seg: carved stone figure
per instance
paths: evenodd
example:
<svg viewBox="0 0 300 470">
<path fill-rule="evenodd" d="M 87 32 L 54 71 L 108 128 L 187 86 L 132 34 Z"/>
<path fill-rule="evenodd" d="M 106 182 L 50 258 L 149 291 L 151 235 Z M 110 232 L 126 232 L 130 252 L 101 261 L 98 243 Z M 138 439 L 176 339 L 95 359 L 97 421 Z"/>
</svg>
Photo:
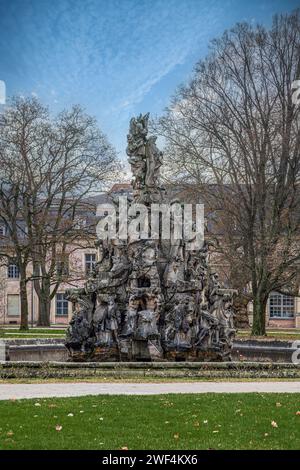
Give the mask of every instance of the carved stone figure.
<svg viewBox="0 0 300 470">
<path fill-rule="evenodd" d="M 128 157 L 134 154 L 141 155 L 145 156 L 145 151 L 144 147 L 147 141 L 148 126 L 149 116 L 150 113 L 148 113 L 143 116 L 141 113 L 137 118 L 133 118 L 130 120 L 129 133 L 127 137 L 128 145 L 126 150 Z"/>
<path fill-rule="evenodd" d="M 128 302 L 128 306 L 126 310 L 125 317 L 124 327 L 122 333 L 122 337 L 132 337 L 134 334 L 136 330 L 137 324 L 137 315 L 139 303 L 139 299 L 134 295 L 131 295 Z"/>
<path fill-rule="evenodd" d="M 157 188 L 159 183 L 159 170 L 162 164 L 162 152 L 157 148 L 156 143 L 156 138 L 157 137 L 153 136 L 148 139 L 147 156 L 148 156 L 147 161 L 147 171 L 145 177 L 145 185 L 149 187 Z"/>
<path fill-rule="evenodd" d="M 118 308 L 113 297 L 109 296 L 107 300 L 103 300 L 100 296 L 100 301 L 95 310 L 94 315 L 94 324 L 95 332 L 97 339 L 96 346 L 109 346 L 114 344 L 118 344 L 118 331 L 121 321 L 121 316 Z"/>
<path fill-rule="evenodd" d="M 88 353 L 92 351 L 94 342 L 91 333 L 92 333 L 90 324 L 86 318 L 85 319 L 81 313 L 77 313 L 73 315 L 68 328 L 66 335 L 66 347 L 71 351 L 75 352 L 79 351 L 84 353 Z"/>
<path fill-rule="evenodd" d="M 131 166 L 132 171 L 134 179 L 133 180 L 133 188 L 136 190 L 141 190 L 145 183 L 145 177 L 147 172 L 146 155 L 146 138 L 148 130 L 148 125 L 149 113 L 143 116 L 141 115 L 136 118 L 132 118 L 130 122 L 130 126 L 129 133 L 127 137 L 128 145 L 126 151 L 129 158 L 128 160 Z"/>
<path fill-rule="evenodd" d="M 159 334 L 157 326 L 156 317 L 156 313 L 152 310 L 148 309 L 146 310 L 142 310 L 138 312 L 137 330 L 136 331 L 135 338 L 139 340 L 144 340 L 155 339 L 159 337 Z"/>
</svg>

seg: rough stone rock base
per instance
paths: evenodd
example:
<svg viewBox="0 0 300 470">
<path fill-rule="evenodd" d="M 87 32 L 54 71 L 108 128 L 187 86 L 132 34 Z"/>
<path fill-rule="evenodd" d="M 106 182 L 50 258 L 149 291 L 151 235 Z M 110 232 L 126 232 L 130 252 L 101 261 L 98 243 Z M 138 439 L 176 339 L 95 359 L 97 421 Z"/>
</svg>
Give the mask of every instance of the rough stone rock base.
<svg viewBox="0 0 300 470">
<path fill-rule="evenodd" d="M 165 353 L 164 357 L 166 361 L 185 362 L 207 362 L 222 361 L 222 356 L 220 353 L 213 351 L 204 351 L 192 349 L 188 351 L 169 351 Z"/>
<path fill-rule="evenodd" d="M 296 365 L 289 363 L 261 363 L 253 362 L 249 363 L 235 362 L 129 362 L 122 363 L 114 362 L 95 363 L 87 362 L 83 363 L 69 362 L 62 363 L 48 362 L 8 362 L 0 363 L 0 379 L 9 379 L 11 378 L 28 380 L 28 378 L 41 379 L 61 379 L 68 378 L 72 380 L 83 379 L 92 379 L 106 380 L 110 379 L 125 380 L 144 378 L 148 380 L 159 379 L 206 379 L 210 380 L 227 379 L 267 379 L 271 378 L 292 379 L 300 380 L 300 364 Z"/>
<path fill-rule="evenodd" d="M 212 348 L 207 350 L 202 350 L 198 348 L 171 348 L 168 350 L 163 350 L 156 339 L 148 340 L 141 340 L 121 339 L 118 345 L 107 347 L 96 347 L 92 353 L 88 353 L 75 351 L 70 350 L 70 360 L 77 362 L 91 361 L 94 362 L 111 362 L 142 361 L 146 362 L 165 361 L 188 362 L 201 362 L 222 361 L 224 357 L 221 353 Z M 227 359 L 230 360 L 230 354 Z"/>
</svg>

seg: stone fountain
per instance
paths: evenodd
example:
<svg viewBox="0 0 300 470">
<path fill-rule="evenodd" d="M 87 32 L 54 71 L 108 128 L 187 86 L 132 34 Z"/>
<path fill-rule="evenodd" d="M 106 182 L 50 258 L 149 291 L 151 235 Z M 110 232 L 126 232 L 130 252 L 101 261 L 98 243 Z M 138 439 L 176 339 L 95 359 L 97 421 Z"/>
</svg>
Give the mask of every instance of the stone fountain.
<svg viewBox="0 0 300 470">
<path fill-rule="evenodd" d="M 205 241 L 198 249 L 187 249 L 188 240 L 184 239 L 141 239 L 129 237 L 125 240 L 110 238 L 97 240 L 98 258 L 95 268 L 83 288 L 69 290 L 67 294 L 74 307 L 74 313 L 67 331 L 66 343 L 71 360 L 84 361 L 184 361 L 229 360 L 235 331 L 233 325 L 232 290 L 222 288 L 217 274 L 209 268 L 209 247 Z M 127 153 L 133 176 L 133 196 L 127 204 L 144 204 L 150 216 L 153 205 L 170 200 L 160 182 L 160 168 L 162 164 L 162 154 L 156 146 L 156 136 L 148 136 L 148 124 L 149 114 L 131 119 L 128 140 Z"/>
</svg>

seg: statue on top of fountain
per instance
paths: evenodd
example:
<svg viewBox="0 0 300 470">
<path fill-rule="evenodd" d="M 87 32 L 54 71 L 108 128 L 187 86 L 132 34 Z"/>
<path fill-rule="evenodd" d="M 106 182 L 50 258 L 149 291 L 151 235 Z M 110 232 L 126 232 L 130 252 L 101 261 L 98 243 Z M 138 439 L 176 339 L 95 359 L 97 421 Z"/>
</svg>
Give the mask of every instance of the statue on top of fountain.
<svg viewBox="0 0 300 470">
<path fill-rule="evenodd" d="M 131 168 L 133 176 L 132 184 L 134 193 L 134 198 L 135 202 L 145 203 L 160 202 L 162 195 L 162 189 L 159 185 L 160 169 L 162 162 L 162 152 L 156 147 L 156 136 L 152 136 L 147 139 L 148 129 L 149 113 L 144 115 L 140 114 L 137 118 L 131 118 L 129 132 L 127 136 L 128 145 L 126 150 Z"/>
</svg>

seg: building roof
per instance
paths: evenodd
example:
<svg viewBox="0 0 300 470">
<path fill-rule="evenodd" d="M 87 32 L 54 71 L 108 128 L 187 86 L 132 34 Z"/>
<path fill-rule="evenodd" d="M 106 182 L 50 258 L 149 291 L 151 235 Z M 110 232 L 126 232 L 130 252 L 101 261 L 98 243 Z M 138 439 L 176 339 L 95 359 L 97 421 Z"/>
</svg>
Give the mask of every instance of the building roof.
<svg viewBox="0 0 300 470">
<path fill-rule="evenodd" d="M 109 194 L 111 193 L 126 192 L 130 192 L 132 191 L 132 187 L 130 183 L 126 183 L 126 182 L 124 183 L 115 183 L 108 192 Z"/>
</svg>

